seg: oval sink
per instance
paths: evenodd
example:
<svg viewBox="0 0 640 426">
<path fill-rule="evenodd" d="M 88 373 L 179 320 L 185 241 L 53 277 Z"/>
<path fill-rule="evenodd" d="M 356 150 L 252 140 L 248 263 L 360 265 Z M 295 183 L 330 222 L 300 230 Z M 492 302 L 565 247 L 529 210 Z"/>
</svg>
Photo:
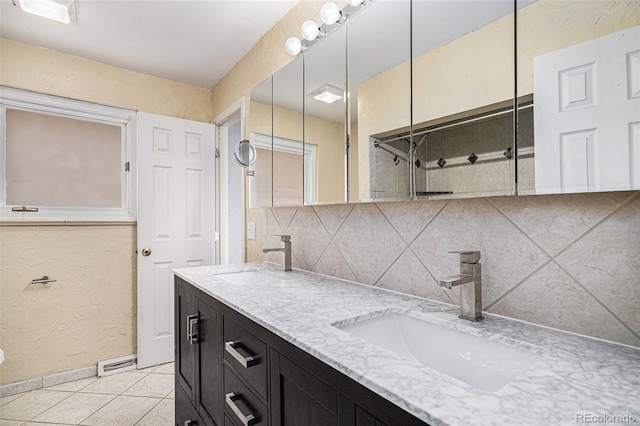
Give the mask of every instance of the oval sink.
<svg viewBox="0 0 640 426">
<path fill-rule="evenodd" d="M 259 284 L 268 283 L 279 279 L 278 277 L 255 270 L 245 271 L 217 274 L 216 277 L 220 278 L 230 283 L 235 284 Z"/>
<path fill-rule="evenodd" d="M 428 321 L 397 313 L 391 313 L 337 327 L 344 331 L 455 378 L 479 389 L 492 392 L 499 390 L 539 360 L 541 356 L 535 353 L 467 333 Z"/>
</svg>

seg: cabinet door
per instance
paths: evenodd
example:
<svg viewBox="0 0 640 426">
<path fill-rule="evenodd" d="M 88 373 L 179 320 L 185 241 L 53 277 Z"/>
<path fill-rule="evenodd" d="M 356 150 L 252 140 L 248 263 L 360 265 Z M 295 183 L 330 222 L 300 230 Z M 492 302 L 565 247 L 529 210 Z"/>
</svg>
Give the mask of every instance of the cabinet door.
<svg viewBox="0 0 640 426">
<path fill-rule="evenodd" d="M 271 356 L 271 396 L 272 426 L 297 426 L 301 425 L 316 426 L 331 426 L 348 425 L 348 422 L 340 421 L 337 391 L 326 384 L 308 372 L 273 350 Z"/>
<path fill-rule="evenodd" d="M 175 426 L 204 426 L 191 402 L 179 384 L 175 389 Z"/>
<path fill-rule="evenodd" d="M 196 404 L 200 415 L 206 423 L 219 425 L 223 424 L 223 412 L 222 351 L 222 315 L 209 304 L 202 299 L 196 297 L 198 308 L 198 344 L 197 381 Z"/>
<path fill-rule="evenodd" d="M 191 402 L 195 401 L 196 377 L 196 342 L 189 338 L 188 333 L 193 328 L 193 324 L 197 319 L 197 309 L 191 285 L 187 284 L 180 280 L 176 280 L 175 287 L 175 365 L 176 381 L 182 388 Z"/>
</svg>

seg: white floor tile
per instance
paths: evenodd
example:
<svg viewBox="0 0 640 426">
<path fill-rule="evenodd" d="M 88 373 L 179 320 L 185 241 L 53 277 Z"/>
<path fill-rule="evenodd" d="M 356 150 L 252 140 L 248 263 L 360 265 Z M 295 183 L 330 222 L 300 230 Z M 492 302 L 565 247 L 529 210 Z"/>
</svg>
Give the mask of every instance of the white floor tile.
<svg viewBox="0 0 640 426">
<path fill-rule="evenodd" d="M 159 367 L 157 366 L 154 366 L 150 367 L 140 369 L 138 369 L 135 371 L 142 373 L 150 373 L 157 369 Z"/>
<path fill-rule="evenodd" d="M 124 392 L 124 395 L 163 398 L 174 388 L 174 377 L 171 375 L 151 373 Z"/>
<path fill-rule="evenodd" d="M 173 362 L 161 365 L 157 368 L 157 369 L 153 371 L 155 374 L 174 374 L 175 370 L 175 364 L 176 363 Z"/>
<path fill-rule="evenodd" d="M 145 416 L 148 412 L 162 400 L 162 399 L 127 396 L 120 395 L 90 417 L 82 422 L 82 425 L 97 426 L 132 426 Z"/>
<path fill-rule="evenodd" d="M 0 399 L 0 406 L 2 406 L 20 397 L 25 395 L 27 393 L 19 393 L 21 394 L 12 395 L 1 398 Z"/>
<path fill-rule="evenodd" d="M 137 423 L 136 426 L 170 426 L 174 425 L 175 419 L 175 400 L 164 399 Z"/>
<path fill-rule="evenodd" d="M 175 390 L 173 390 L 164 398 L 173 399 L 175 398 Z"/>
<path fill-rule="evenodd" d="M 132 372 L 124 372 L 101 378 L 80 390 L 83 393 L 101 393 L 118 395 L 128 389 L 147 375 L 146 373 Z"/>
<path fill-rule="evenodd" d="M 87 378 L 73 381 L 61 384 L 48 387 L 44 388 L 47 390 L 52 390 L 72 392 L 76 392 L 93 383 L 99 379 L 96 377 L 90 377 L 92 378 Z"/>
<path fill-rule="evenodd" d="M 50 408 L 71 395 L 67 392 L 43 390 L 34 390 L 0 407 L 0 419 L 19 420 L 30 420 L 41 413 Z"/>
<path fill-rule="evenodd" d="M 77 424 L 86 419 L 116 397 L 114 395 L 102 394 L 76 393 L 47 410 L 33 419 L 34 421 L 52 423 Z"/>
<path fill-rule="evenodd" d="M 57 423 L 53 424 L 51 423 L 31 422 L 27 422 L 25 423 L 21 423 L 22 426 L 74 426 L 77 424 L 67 424 Z"/>
</svg>

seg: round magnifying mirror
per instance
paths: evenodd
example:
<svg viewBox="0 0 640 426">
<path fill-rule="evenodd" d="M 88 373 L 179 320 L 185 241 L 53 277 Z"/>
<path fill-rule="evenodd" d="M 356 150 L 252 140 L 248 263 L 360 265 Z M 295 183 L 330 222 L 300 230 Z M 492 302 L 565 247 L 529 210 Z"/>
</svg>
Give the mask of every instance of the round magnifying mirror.
<svg viewBox="0 0 640 426">
<path fill-rule="evenodd" d="M 236 145 L 234 153 L 236 159 L 239 164 L 244 167 L 248 167 L 254 164 L 257 154 L 255 148 L 251 145 L 249 140 L 242 140 Z"/>
</svg>

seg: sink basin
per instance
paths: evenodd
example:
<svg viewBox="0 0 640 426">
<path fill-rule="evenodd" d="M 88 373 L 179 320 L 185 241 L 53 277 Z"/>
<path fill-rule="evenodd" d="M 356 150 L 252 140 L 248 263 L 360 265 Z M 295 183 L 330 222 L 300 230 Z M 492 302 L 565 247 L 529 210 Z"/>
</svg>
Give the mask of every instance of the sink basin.
<svg viewBox="0 0 640 426">
<path fill-rule="evenodd" d="M 479 389 L 492 392 L 499 390 L 542 357 L 538 354 L 456 330 L 433 322 L 397 313 L 391 313 L 337 327 L 344 331 L 392 351 L 400 355 L 446 374 Z"/>
<path fill-rule="evenodd" d="M 230 283 L 235 284 L 259 284 L 268 283 L 279 279 L 278 277 L 258 271 L 253 270 L 251 271 L 245 271 L 228 273 L 218 274 L 217 273 L 216 277 L 220 278 Z"/>
</svg>

